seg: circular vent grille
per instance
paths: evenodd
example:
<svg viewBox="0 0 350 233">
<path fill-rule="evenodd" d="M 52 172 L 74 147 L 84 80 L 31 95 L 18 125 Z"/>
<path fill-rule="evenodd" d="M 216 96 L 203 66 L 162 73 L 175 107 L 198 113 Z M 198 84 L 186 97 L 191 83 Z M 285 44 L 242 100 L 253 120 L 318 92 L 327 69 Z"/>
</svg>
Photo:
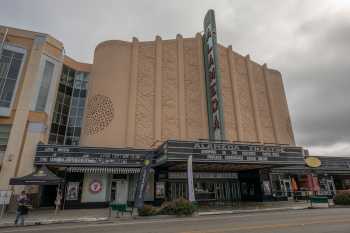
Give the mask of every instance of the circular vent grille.
<svg viewBox="0 0 350 233">
<path fill-rule="evenodd" d="M 110 98 L 106 96 L 98 94 L 91 97 L 88 102 L 87 108 L 86 121 L 85 123 L 87 131 L 87 134 L 90 135 L 96 134 L 104 130 L 110 123 L 113 120 L 114 116 L 114 111 L 113 104 Z"/>
</svg>

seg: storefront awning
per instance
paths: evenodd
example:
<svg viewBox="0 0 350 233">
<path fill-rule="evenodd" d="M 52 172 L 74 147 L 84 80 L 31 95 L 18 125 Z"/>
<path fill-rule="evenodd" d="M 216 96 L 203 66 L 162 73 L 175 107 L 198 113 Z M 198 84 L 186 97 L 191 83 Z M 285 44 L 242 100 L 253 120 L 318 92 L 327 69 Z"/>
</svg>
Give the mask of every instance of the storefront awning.
<svg viewBox="0 0 350 233">
<path fill-rule="evenodd" d="M 10 185 L 56 185 L 62 183 L 63 183 L 64 179 L 58 177 L 45 166 L 42 166 L 34 172 L 28 175 L 21 177 L 11 178 L 10 181 Z"/>
<path fill-rule="evenodd" d="M 140 172 L 140 168 L 134 168 L 116 167 L 67 167 L 66 170 L 68 172 L 73 172 L 71 173 L 78 172 L 85 173 L 104 174 L 135 174 Z"/>
</svg>

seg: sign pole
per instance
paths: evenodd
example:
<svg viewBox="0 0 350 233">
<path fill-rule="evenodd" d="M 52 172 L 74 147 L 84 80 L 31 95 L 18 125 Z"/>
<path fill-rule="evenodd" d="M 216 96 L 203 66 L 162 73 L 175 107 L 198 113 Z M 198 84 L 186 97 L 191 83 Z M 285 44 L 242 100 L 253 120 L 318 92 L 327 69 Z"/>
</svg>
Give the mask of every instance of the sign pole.
<svg viewBox="0 0 350 233">
<path fill-rule="evenodd" d="M 3 200 L 2 205 L 1 214 L 0 218 L 2 218 L 4 213 L 5 205 L 5 200 Z"/>
<path fill-rule="evenodd" d="M 192 159 L 192 155 L 190 155 L 188 159 L 187 178 L 188 176 L 188 198 L 190 202 L 195 202 L 194 186 L 193 181 L 193 172 Z"/>
<path fill-rule="evenodd" d="M 146 190 L 149 173 L 152 166 L 152 161 L 153 155 L 154 154 L 150 153 L 145 156 L 144 165 L 141 170 L 139 176 L 136 188 L 134 202 L 134 208 L 139 209 L 143 208 L 144 206 L 144 195 Z"/>
<path fill-rule="evenodd" d="M 64 181 L 62 191 L 63 199 L 63 201 L 62 212 L 65 208 L 66 198 L 67 190 L 66 179 L 67 167 L 65 170 L 64 177 Z"/>
</svg>

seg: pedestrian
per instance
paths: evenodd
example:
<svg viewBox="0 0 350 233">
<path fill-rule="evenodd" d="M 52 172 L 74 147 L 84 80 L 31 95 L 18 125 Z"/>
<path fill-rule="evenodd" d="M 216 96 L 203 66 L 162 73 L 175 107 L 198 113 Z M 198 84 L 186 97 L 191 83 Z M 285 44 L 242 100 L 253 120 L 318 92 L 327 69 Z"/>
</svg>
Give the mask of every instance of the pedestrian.
<svg viewBox="0 0 350 233">
<path fill-rule="evenodd" d="M 61 190 L 58 189 L 57 192 L 55 203 L 56 208 L 55 209 L 55 214 L 57 214 L 59 209 L 60 209 L 61 205 L 62 195 Z"/>
<path fill-rule="evenodd" d="M 22 191 L 20 195 L 17 200 L 18 207 L 17 208 L 16 214 L 15 225 L 18 225 L 23 226 L 24 224 L 24 216 L 28 214 L 28 212 L 30 204 L 29 200 L 25 191 Z"/>
</svg>

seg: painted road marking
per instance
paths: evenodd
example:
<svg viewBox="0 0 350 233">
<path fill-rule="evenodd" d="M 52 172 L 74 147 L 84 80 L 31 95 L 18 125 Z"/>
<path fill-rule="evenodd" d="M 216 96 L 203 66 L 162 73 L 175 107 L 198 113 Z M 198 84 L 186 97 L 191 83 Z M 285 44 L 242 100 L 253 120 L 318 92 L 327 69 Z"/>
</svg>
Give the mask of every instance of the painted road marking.
<svg viewBox="0 0 350 233">
<path fill-rule="evenodd" d="M 277 228 L 284 228 L 299 227 L 307 225 L 324 224 L 345 223 L 349 223 L 350 225 L 350 219 L 346 218 L 347 219 L 338 219 L 326 221 L 319 221 L 321 220 L 315 221 L 310 221 L 302 223 L 294 223 L 276 224 L 258 225 L 252 226 L 248 226 L 232 228 L 220 228 L 209 230 L 188 231 L 184 231 L 179 233 L 222 233 L 235 231 L 250 230 L 274 229 Z"/>
</svg>

